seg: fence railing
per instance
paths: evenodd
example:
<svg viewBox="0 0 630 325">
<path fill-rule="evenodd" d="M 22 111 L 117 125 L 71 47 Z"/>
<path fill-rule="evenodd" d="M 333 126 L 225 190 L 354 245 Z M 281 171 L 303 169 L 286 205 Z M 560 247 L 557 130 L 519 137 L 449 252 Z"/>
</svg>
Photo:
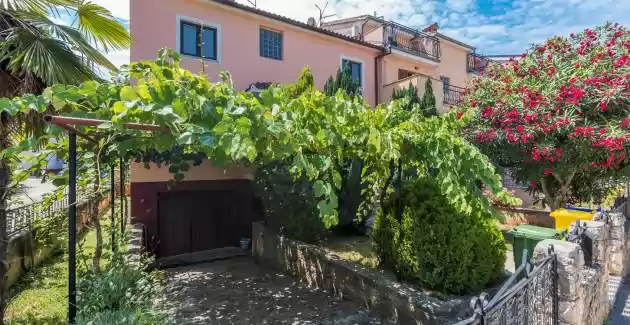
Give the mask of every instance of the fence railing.
<svg viewBox="0 0 630 325">
<path fill-rule="evenodd" d="M 452 105 L 456 105 L 460 104 L 464 96 L 464 91 L 465 89 L 457 87 L 451 86 L 445 86 L 444 88 L 444 92 L 443 103 L 445 104 Z"/>
<path fill-rule="evenodd" d="M 34 220 L 50 218 L 55 214 L 63 211 L 67 209 L 69 205 L 68 194 L 64 193 L 63 197 L 52 201 L 42 200 L 30 204 L 7 210 L 7 236 L 10 238 L 24 231 L 31 230 L 33 229 Z M 96 193 L 85 191 L 78 191 L 77 200 L 77 204 L 89 199 L 95 195 Z M 105 186 L 101 193 L 104 193 L 110 190 L 109 186 Z"/>
<path fill-rule="evenodd" d="M 551 255 L 534 265 L 527 259 L 527 249 L 523 251 L 523 262 L 492 298 L 488 301 L 488 294 L 483 293 L 478 297 L 474 297 L 471 301 L 471 306 L 474 314 L 469 318 L 459 322 L 454 325 L 527 325 L 531 324 L 538 325 L 558 325 L 558 290 L 556 256 L 553 252 L 553 247 L 549 247 Z"/>
<path fill-rule="evenodd" d="M 439 39 L 436 37 L 427 33 L 421 32 L 393 22 L 389 22 L 384 30 L 384 45 L 393 47 L 411 54 L 427 57 L 432 59 L 439 60 L 441 55 Z"/>
</svg>

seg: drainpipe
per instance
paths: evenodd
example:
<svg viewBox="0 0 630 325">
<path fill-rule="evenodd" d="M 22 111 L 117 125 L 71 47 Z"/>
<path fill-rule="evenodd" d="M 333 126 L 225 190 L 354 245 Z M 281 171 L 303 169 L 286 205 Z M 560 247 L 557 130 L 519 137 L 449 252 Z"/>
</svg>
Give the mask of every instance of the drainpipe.
<svg viewBox="0 0 630 325">
<path fill-rule="evenodd" d="M 375 104 L 378 105 L 380 101 L 379 94 L 381 85 L 379 82 L 379 64 L 382 58 L 390 54 L 391 54 L 391 52 L 389 48 L 384 52 L 380 53 L 379 55 L 375 57 Z"/>
</svg>

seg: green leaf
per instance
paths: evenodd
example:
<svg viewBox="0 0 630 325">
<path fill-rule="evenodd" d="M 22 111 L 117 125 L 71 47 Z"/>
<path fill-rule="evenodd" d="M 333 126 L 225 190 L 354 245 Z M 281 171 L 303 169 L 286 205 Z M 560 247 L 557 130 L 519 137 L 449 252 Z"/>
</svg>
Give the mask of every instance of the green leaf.
<svg viewBox="0 0 630 325">
<path fill-rule="evenodd" d="M 5 111 L 11 116 L 12 116 L 18 113 L 20 109 L 19 110 L 19 106 L 15 105 L 10 99 L 6 98 L 0 98 L 0 113 L 1 111 Z"/>
<path fill-rule="evenodd" d="M 177 140 L 179 144 L 190 145 L 193 143 L 194 139 L 194 134 L 191 132 L 184 132 L 179 136 L 178 140 Z"/>
<path fill-rule="evenodd" d="M 316 197 L 320 197 L 326 194 L 326 187 L 323 181 L 319 180 L 317 180 L 313 185 L 314 194 Z"/>
<path fill-rule="evenodd" d="M 238 133 L 244 136 L 248 135 L 250 132 L 252 124 L 251 120 L 246 117 L 240 117 L 235 121 L 236 131 Z"/>
<path fill-rule="evenodd" d="M 120 96 L 121 100 L 126 101 L 131 101 L 139 99 L 134 89 L 130 86 L 125 86 L 121 88 L 120 92 Z"/>
<path fill-rule="evenodd" d="M 111 109 L 112 109 L 113 113 L 116 114 L 120 114 L 126 111 L 127 109 L 127 108 L 123 102 L 119 101 L 115 102 Z"/>
<path fill-rule="evenodd" d="M 214 136 L 210 134 L 203 134 L 205 135 L 201 135 L 199 139 L 202 145 L 209 147 L 214 147 L 217 143 L 217 138 Z"/>
<path fill-rule="evenodd" d="M 233 128 L 232 123 L 224 120 L 216 124 L 212 130 L 215 134 L 220 135 L 227 133 L 227 132 Z"/>
</svg>

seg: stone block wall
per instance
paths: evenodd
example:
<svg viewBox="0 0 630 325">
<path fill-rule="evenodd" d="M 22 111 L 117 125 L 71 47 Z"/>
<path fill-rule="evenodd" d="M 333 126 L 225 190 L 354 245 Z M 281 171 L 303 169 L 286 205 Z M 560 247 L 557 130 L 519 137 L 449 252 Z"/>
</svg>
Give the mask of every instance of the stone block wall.
<svg viewBox="0 0 630 325">
<path fill-rule="evenodd" d="M 558 291 L 559 299 L 559 325 L 601 325 L 607 318 L 611 308 L 609 299 L 608 284 L 610 275 L 626 275 L 628 270 L 628 226 L 625 216 L 620 213 L 612 213 L 608 215 L 608 220 L 601 220 L 602 216 L 596 216 L 594 221 L 581 222 L 585 227 L 585 232 L 592 241 L 583 243 L 555 240 L 544 240 L 537 244 L 533 257 L 538 260 L 549 255 L 548 248 L 552 244 L 557 257 Z"/>
<path fill-rule="evenodd" d="M 7 260 L 9 264 L 7 275 L 7 288 L 12 285 L 24 274 L 29 270 L 39 265 L 58 250 L 66 250 L 66 247 L 62 246 L 62 241 L 58 241 L 52 245 L 46 246 L 41 246 L 37 244 L 32 231 L 27 230 L 11 238 L 7 248 Z M 99 203 L 94 199 L 79 203 L 77 206 L 77 230 L 79 233 L 85 230 L 90 223 L 90 215 L 91 209 L 94 204 L 98 204 L 100 213 L 108 211 L 110 200 L 109 193 L 104 195 Z M 61 231 L 67 231 L 66 228 Z"/>
<path fill-rule="evenodd" d="M 304 284 L 316 288 L 323 289 L 339 297 L 357 302 L 398 324 L 408 325 L 443 324 L 453 324 L 467 316 L 471 311 L 469 307 L 470 297 L 453 297 L 442 299 L 408 285 L 398 282 L 378 271 L 367 269 L 339 258 L 320 247 L 279 236 L 259 222 L 255 222 L 253 226 L 252 254 L 259 264 L 272 267 L 294 275 Z"/>
</svg>

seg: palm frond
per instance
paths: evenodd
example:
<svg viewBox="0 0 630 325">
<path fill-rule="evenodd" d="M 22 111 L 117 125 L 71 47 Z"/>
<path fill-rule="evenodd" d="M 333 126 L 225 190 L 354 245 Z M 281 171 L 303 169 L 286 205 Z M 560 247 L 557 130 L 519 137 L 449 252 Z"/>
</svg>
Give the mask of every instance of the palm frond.
<svg viewBox="0 0 630 325">
<path fill-rule="evenodd" d="M 82 56 L 82 59 L 104 67 L 110 70 L 116 70 L 116 68 L 106 57 L 87 40 L 81 32 L 74 27 L 57 23 L 50 19 L 49 17 L 35 13 L 22 13 L 16 16 L 27 25 L 32 26 L 39 30 L 47 32 L 51 37 L 56 38 L 65 43 L 74 51 Z"/>
<path fill-rule="evenodd" d="M 96 77 L 94 73 L 86 65 L 65 43 L 47 33 L 34 33 L 29 29 L 17 27 L 12 29 L 4 42 L 0 43 L 0 61 L 6 60 L 9 62 L 8 67 L 11 72 L 18 74 L 25 72 L 30 73 L 44 81 L 48 85 L 59 83 L 69 84 L 73 84 Z"/>
<path fill-rule="evenodd" d="M 79 1 L 76 11 L 78 19 L 78 28 L 90 42 L 101 47 L 107 51 L 112 50 L 120 50 L 129 48 L 131 43 L 131 39 L 128 32 L 122 24 L 116 20 L 109 10 L 96 4 L 89 2 Z"/>
</svg>

